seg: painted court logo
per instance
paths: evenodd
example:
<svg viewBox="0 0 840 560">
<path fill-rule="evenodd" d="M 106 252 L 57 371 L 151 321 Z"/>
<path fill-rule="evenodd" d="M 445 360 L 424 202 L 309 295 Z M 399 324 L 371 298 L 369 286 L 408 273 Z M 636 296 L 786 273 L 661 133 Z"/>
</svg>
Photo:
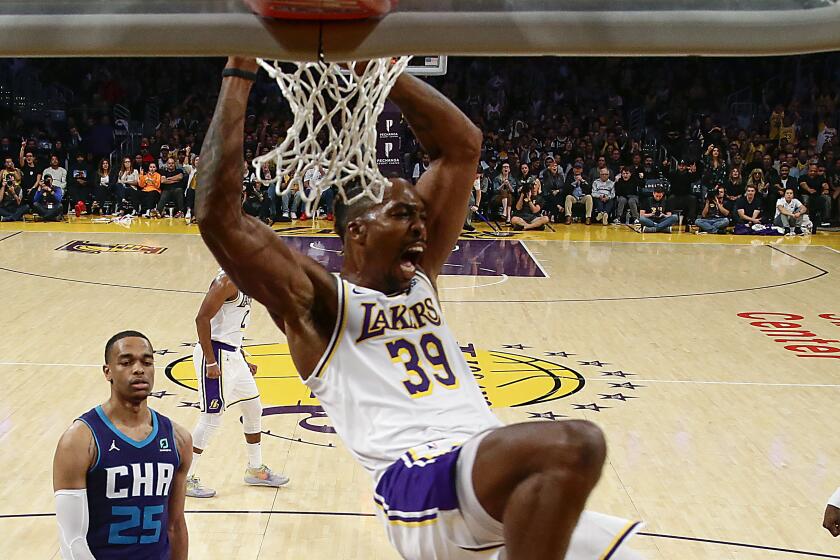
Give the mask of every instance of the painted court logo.
<svg viewBox="0 0 840 560">
<path fill-rule="evenodd" d="M 520 410 L 529 416 L 523 419 L 539 418 L 553 420 L 565 417 L 570 410 L 600 411 L 618 406 L 638 397 L 633 395 L 641 385 L 630 382 L 630 373 L 620 371 L 599 371 L 607 369 L 607 363 L 578 361 L 565 352 L 545 352 L 551 360 L 562 358 L 596 376 L 602 376 L 595 385 L 597 395 L 580 394 L 586 384 L 585 376 L 566 365 L 518 352 L 527 348 L 521 345 L 506 345 L 505 350 L 487 350 L 475 348 L 474 344 L 462 344 L 461 350 L 490 407 Z M 264 433 L 273 437 L 327 447 L 335 445 L 334 431 L 325 412 L 318 401 L 301 381 L 293 364 L 286 344 L 248 345 L 249 360 L 258 366 L 257 380 L 264 408 Z M 193 391 L 198 390 L 192 356 L 185 356 L 167 365 L 166 374 L 174 383 Z M 184 401 L 181 405 L 195 407 L 195 403 Z"/>
<path fill-rule="evenodd" d="M 75 240 L 58 247 L 56 250 L 70 251 L 71 252 L 92 254 L 111 253 L 130 253 L 159 254 L 163 253 L 168 248 L 134 244 L 106 244 L 87 241 Z"/>
</svg>

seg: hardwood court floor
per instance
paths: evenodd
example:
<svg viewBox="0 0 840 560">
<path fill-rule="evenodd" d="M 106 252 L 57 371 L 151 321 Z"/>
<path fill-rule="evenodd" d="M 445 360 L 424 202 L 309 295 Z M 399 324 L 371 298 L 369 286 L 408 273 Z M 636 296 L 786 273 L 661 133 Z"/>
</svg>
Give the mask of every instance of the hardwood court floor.
<svg viewBox="0 0 840 560">
<path fill-rule="evenodd" d="M 609 438 L 609 459 L 589 508 L 647 521 L 645 532 L 632 545 L 652 560 L 840 558 L 840 544 L 820 527 L 825 500 L 840 483 L 840 447 L 835 418 L 840 392 L 840 359 L 812 357 L 812 349 L 789 350 L 751 322 L 788 320 L 826 340 L 840 340 L 840 234 L 780 239 L 685 235 L 638 235 L 624 228 L 560 226 L 557 231 L 499 240 L 482 233 L 460 243 L 451 271 L 462 273 L 440 280 L 446 316 L 503 420 L 586 418 L 601 424 Z M 193 226 L 140 220 L 129 228 L 80 222 L 65 224 L 0 224 L 0 291 L 3 295 L 0 354 L 0 558 L 11 560 L 58 558 L 50 467 L 57 438 L 77 415 L 108 397 L 100 368 L 104 343 L 115 331 L 130 328 L 148 333 L 159 352 L 154 407 L 191 430 L 197 416 L 190 356 L 196 310 L 216 267 Z M 242 485 L 245 454 L 237 411 L 232 411 L 201 462 L 201 479 L 220 493 L 214 500 L 187 500 L 192 559 L 396 559 L 374 517 L 369 478 L 349 457 L 294 374 L 280 334 L 257 305 L 247 341 L 258 365 L 265 410 L 265 462 L 291 476 L 291 485 L 278 491 Z M 303 249 L 331 264 L 333 241 L 305 225 L 283 227 Z"/>
</svg>

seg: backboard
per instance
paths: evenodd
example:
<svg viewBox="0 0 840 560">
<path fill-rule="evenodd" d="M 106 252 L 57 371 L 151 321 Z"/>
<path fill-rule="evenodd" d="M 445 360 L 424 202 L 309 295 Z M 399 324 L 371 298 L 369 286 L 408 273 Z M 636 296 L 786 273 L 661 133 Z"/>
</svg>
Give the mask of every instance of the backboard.
<svg viewBox="0 0 840 560">
<path fill-rule="evenodd" d="M 401 0 L 392 12 L 381 19 L 358 22 L 294 22 L 265 19 L 253 14 L 242 0 L 3 0 L 0 4 L 0 56 L 221 56 L 236 54 L 288 60 L 316 60 L 321 54 L 333 61 L 418 53 L 458 55 L 637 55 L 769 55 L 840 50 L 840 4 L 835 0 L 604 0 Z"/>
</svg>

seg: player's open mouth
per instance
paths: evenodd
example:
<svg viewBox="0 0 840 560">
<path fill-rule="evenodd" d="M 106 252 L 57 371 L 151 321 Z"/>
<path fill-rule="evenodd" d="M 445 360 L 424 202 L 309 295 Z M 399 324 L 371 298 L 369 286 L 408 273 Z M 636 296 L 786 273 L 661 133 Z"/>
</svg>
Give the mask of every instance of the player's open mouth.
<svg viewBox="0 0 840 560">
<path fill-rule="evenodd" d="M 414 274 L 425 249 L 425 245 L 417 243 L 411 246 L 401 255 L 400 264 L 400 268 L 407 276 L 411 276 Z"/>
</svg>

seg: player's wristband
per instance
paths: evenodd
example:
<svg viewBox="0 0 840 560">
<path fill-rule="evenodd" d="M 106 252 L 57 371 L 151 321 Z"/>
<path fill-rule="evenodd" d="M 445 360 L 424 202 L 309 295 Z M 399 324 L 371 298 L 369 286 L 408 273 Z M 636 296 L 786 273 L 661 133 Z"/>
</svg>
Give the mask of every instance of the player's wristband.
<svg viewBox="0 0 840 560">
<path fill-rule="evenodd" d="M 205 367 L 211 367 L 218 366 L 218 363 L 216 362 L 212 362 L 214 363 L 209 363 L 205 364 Z"/>
<path fill-rule="evenodd" d="M 838 508 L 840 508 L 840 488 L 838 488 L 833 494 L 829 500 L 828 499 L 828 504 Z"/>
<path fill-rule="evenodd" d="M 229 77 L 236 77 L 256 82 L 257 78 L 257 73 L 245 70 L 238 68 L 225 68 L 222 73 L 222 78 Z"/>
</svg>

